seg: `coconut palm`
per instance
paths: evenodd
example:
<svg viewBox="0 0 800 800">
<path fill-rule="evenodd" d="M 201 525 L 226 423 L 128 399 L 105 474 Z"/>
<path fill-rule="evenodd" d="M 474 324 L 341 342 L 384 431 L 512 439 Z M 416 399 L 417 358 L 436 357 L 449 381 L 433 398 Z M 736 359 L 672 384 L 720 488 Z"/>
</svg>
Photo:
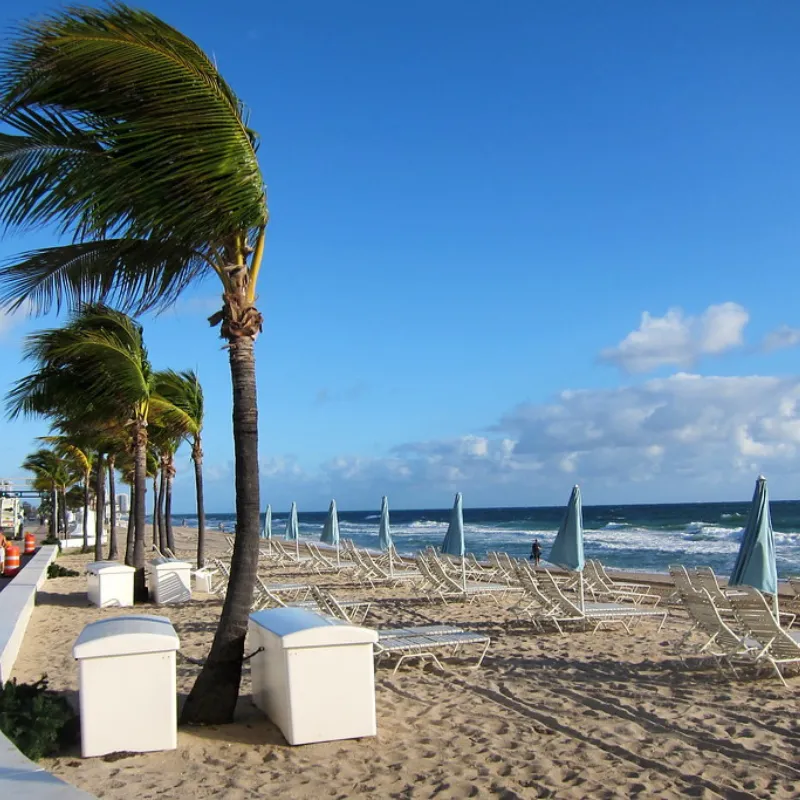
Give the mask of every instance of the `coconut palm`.
<svg viewBox="0 0 800 800">
<path fill-rule="evenodd" d="M 82 522 L 83 552 L 88 552 L 88 515 L 91 499 L 91 477 L 95 460 L 95 450 L 87 444 L 86 438 L 82 439 L 75 434 L 69 435 L 61 433 L 39 438 L 43 441 L 51 445 L 56 453 L 63 458 L 70 459 L 74 465 L 74 471 L 79 471 L 82 477 L 83 487 L 83 517 Z"/>
<path fill-rule="evenodd" d="M 73 418 L 79 415 L 79 406 L 92 418 L 128 422 L 135 458 L 135 480 L 137 501 L 134 517 L 135 545 L 134 556 L 136 596 L 142 598 L 146 595 L 144 583 L 144 489 L 148 418 L 152 407 L 160 402 L 153 395 L 153 372 L 143 340 L 142 328 L 125 314 L 100 305 L 83 306 L 65 326 L 36 333 L 27 337 L 23 355 L 38 364 L 38 369 L 16 383 L 9 394 L 10 413 L 53 413 Z M 112 449 L 106 444 L 97 462 L 98 479 L 95 492 L 101 526 L 105 499 L 104 458 Z"/>
<path fill-rule="evenodd" d="M 22 469 L 29 471 L 34 474 L 33 488 L 50 493 L 51 514 L 49 535 L 55 539 L 59 532 L 59 491 L 65 489 L 67 484 L 71 483 L 71 475 L 64 459 L 51 449 L 41 448 L 27 456 L 21 465 Z"/>
<path fill-rule="evenodd" d="M 106 8 L 81 8 L 56 13 L 20 28 L 0 61 L 0 121 L 17 132 L 0 136 L 0 217 L 8 227 L 56 226 L 73 237 L 72 243 L 27 253 L 0 271 L 0 306 L 16 307 L 29 300 L 38 312 L 65 303 L 105 301 L 131 312 L 169 306 L 185 288 L 207 273 L 217 276 L 222 292 L 222 308 L 209 319 L 227 341 L 233 390 L 237 530 L 228 591 L 211 651 L 183 710 L 183 721 L 215 723 L 231 721 L 238 696 L 247 623 L 258 564 L 259 507 L 257 416 L 254 344 L 263 322 L 255 303 L 268 219 L 265 188 L 256 156 L 257 135 L 250 129 L 244 107 L 208 57 L 192 41 L 150 13 L 115 4 Z M 143 515 L 143 493 L 137 493 L 137 515 Z"/>
<path fill-rule="evenodd" d="M 156 373 L 156 389 L 160 397 L 170 402 L 183 417 L 184 436 L 191 441 L 195 475 L 197 514 L 198 523 L 197 562 L 198 568 L 205 564 L 205 515 L 204 511 L 202 463 L 203 459 L 202 442 L 202 432 L 204 421 L 204 399 L 202 387 L 195 372 L 191 370 L 186 370 L 179 373 L 172 370 L 164 370 Z"/>
</svg>

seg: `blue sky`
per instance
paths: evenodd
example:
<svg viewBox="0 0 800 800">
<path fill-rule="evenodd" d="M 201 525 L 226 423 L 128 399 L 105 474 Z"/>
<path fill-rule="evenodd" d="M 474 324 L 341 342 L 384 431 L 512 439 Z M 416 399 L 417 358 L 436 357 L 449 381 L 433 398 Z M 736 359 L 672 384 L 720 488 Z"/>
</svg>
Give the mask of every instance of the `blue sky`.
<svg viewBox="0 0 800 800">
<path fill-rule="evenodd" d="M 798 260 L 800 249 L 800 114 L 794 77 L 800 72 L 800 7 L 795 4 L 624 2 L 344 2 L 270 2 L 198 2 L 142 2 L 214 54 L 220 69 L 251 110 L 269 191 L 271 220 L 259 302 L 267 323 L 257 345 L 263 498 L 277 508 L 324 509 L 332 495 L 344 509 L 377 507 L 384 492 L 396 507 L 446 507 L 459 488 L 468 506 L 560 503 L 579 480 L 586 503 L 748 499 L 758 470 L 770 475 L 773 497 L 794 498 L 800 470 Z M 145 318 L 147 341 L 156 367 L 198 368 L 207 393 L 207 507 L 222 512 L 234 506 L 227 356 L 205 318 L 216 308 L 217 288 L 210 279 L 159 319 Z M 14 476 L 44 422 L 2 422 L 3 477 Z M 44 322 L 0 317 L 0 345 L 6 382 L 26 373 L 18 357 L 23 336 Z M 56 6 L 28 0 L 0 11 L 2 27 Z M 188 453 L 182 453 L 175 508 L 189 511 L 193 503 Z M 44 233 L 0 241 L 0 257 L 48 242 Z"/>
</svg>

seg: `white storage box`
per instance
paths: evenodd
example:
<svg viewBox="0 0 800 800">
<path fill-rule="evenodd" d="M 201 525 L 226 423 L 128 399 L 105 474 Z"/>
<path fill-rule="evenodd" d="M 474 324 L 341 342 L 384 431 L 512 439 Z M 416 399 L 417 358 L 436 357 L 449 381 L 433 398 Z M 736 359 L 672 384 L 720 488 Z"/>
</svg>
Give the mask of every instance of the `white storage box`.
<svg viewBox="0 0 800 800">
<path fill-rule="evenodd" d="M 196 591 L 209 594 L 213 592 L 213 582 L 216 571 L 208 567 L 203 567 L 196 570 L 193 574 L 195 578 L 195 587 Z"/>
<path fill-rule="evenodd" d="M 249 630 L 249 647 L 253 650 L 263 647 L 250 661 L 254 703 L 279 727 L 289 744 L 293 745 L 376 735 L 373 644 L 378 640 L 376 631 L 330 619 L 303 609 L 286 607 L 257 612 L 250 615 Z"/>
<path fill-rule="evenodd" d="M 91 603 L 100 607 L 116 606 L 121 607 L 133 605 L 134 568 L 114 561 L 90 562 L 86 568 L 88 580 L 88 598 Z"/>
<path fill-rule="evenodd" d="M 98 756 L 120 751 L 141 752 L 175 749 L 177 744 L 176 650 L 179 646 L 179 640 L 169 620 L 160 616 L 133 615 L 108 618 L 85 626 L 73 647 L 73 656 L 79 661 L 79 685 L 82 753 L 83 757 Z"/>
<path fill-rule="evenodd" d="M 159 557 L 147 563 L 147 570 L 150 599 L 157 604 L 166 604 L 188 602 L 191 598 L 191 572 L 192 568 L 191 563 L 174 559 Z"/>
</svg>

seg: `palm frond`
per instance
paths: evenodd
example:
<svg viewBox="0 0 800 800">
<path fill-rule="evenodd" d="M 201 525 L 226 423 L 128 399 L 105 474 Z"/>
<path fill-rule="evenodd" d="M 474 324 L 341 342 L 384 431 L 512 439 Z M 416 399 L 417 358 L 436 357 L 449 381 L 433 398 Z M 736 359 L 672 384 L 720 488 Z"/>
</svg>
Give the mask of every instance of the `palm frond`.
<svg viewBox="0 0 800 800">
<path fill-rule="evenodd" d="M 112 239 L 100 241 L 70 244 L 30 251 L 0 266 L 0 307 L 15 308 L 28 301 L 35 311 L 46 312 L 52 308 L 73 307 L 83 304 L 109 303 L 125 311 L 140 313 L 149 310 L 162 310 L 172 304 L 186 287 L 210 271 L 209 265 L 199 253 L 173 241 Z"/>
<path fill-rule="evenodd" d="M 105 236 L 109 228 L 136 238 L 175 237 L 185 242 L 224 241 L 229 235 L 265 226 L 267 217 L 265 191 L 255 151 L 256 138 L 248 126 L 245 108 L 205 54 L 194 42 L 150 13 L 115 4 L 105 8 L 78 8 L 56 13 L 22 26 L 0 57 L 0 118 L 16 128 L 31 110 L 57 116 L 62 127 L 90 130 L 90 140 L 101 145 L 103 156 L 92 160 L 97 180 L 93 187 L 80 180 L 81 166 L 63 171 L 52 191 L 77 193 L 76 209 L 67 212 L 56 203 L 48 205 L 49 219 L 66 225 L 69 213 L 78 216 L 77 228 L 86 235 Z M 17 195 L 14 220 L 26 220 L 37 212 L 31 201 Z"/>
</svg>

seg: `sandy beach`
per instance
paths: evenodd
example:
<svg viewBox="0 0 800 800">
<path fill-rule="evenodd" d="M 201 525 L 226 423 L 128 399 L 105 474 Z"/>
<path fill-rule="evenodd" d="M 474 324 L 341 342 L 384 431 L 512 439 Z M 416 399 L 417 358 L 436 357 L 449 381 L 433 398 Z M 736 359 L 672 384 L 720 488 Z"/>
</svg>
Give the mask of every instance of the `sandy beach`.
<svg viewBox="0 0 800 800">
<path fill-rule="evenodd" d="M 467 662 L 445 661 L 445 672 L 411 663 L 392 676 L 391 667 L 379 666 L 376 672 L 378 737 L 291 748 L 251 702 L 249 672 L 246 667 L 234 725 L 179 730 L 177 751 L 81 760 L 78 750 L 42 763 L 50 771 L 101 798 L 195 797 L 251 798 L 267 795 L 296 798 L 556 797 L 562 798 L 689 797 L 713 798 L 796 797 L 800 771 L 800 726 L 797 722 L 799 677 L 790 677 L 787 690 L 774 678 L 745 673 L 738 681 L 694 657 L 681 661 L 673 646 L 688 629 L 685 614 L 673 613 L 660 633 L 656 623 L 644 622 L 629 635 L 620 626 L 599 632 L 539 633 L 487 599 L 468 605 L 423 603 L 407 589 L 362 590 L 328 575 L 308 577 L 313 583 L 334 587 L 337 596 L 374 599 L 367 623 L 378 627 L 444 621 L 489 634 L 493 643 L 481 669 L 473 671 Z M 49 579 L 43 588 L 13 674 L 18 681 L 33 681 L 46 674 L 52 687 L 77 699 L 77 669 L 70 650 L 83 625 L 102 617 L 130 613 L 130 609 L 98 609 L 87 605 L 85 577 Z M 139 611 L 169 616 L 181 639 L 180 655 L 200 660 L 207 652 L 222 604 L 214 596 L 196 595 L 191 603 L 178 607 L 139 606 Z M 200 667 L 178 657 L 178 689 L 182 703 Z M 178 553 L 190 556 L 195 532 L 180 529 Z M 64 554 L 58 563 L 80 570 L 90 556 Z M 211 533 L 212 549 L 225 550 L 221 534 Z M 262 576 L 275 577 L 301 573 L 263 569 Z"/>
</svg>

